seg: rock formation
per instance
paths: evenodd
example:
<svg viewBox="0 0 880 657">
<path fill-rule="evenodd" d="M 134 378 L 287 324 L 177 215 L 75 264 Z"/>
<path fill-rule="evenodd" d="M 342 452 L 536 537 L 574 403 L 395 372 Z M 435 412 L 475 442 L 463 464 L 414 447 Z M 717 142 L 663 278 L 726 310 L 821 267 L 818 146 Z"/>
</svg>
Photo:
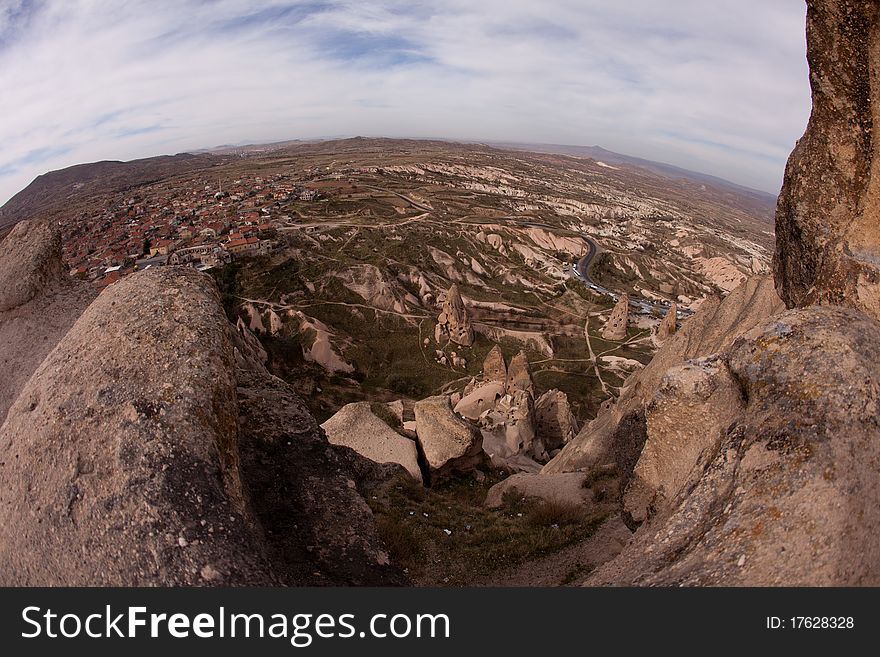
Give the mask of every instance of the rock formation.
<svg viewBox="0 0 880 657">
<path fill-rule="evenodd" d="M 613 461 L 614 437 L 622 420 L 628 417 L 628 421 L 622 426 L 634 426 L 644 422 L 645 407 L 659 387 L 664 375 L 671 367 L 679 365 L 690 359 L 711 355 L 727 348 L 736 338 L 786 308 L 774 290 L 773 280 L 767 276 L 755 276 L 748 279 L 722 301 L 715 298 L 706 299 L 694 316 L 684 322 L 680 330 L 665 341 L 647 366 L 627 379 L 616 403 L 601 409 L 597 417 L 581 429 L 580 433 L 569 443 L 544 468 L 543 472 L 559 472 L 586 469 Z"/>
<path fill-rule="evenodd" d="M 517 473 L 496 484 L 490 489 L 484 502 L 486 507 L 495 508 L 502 505 L 505 494 L 512 492 L 520 496 L 561 503 L 576 503 L 588 508 L 593 507 L 592 491 L 583 485 L 585 477 L 583 473 L 561 473 L 550 475 L 544 475 L 529 473 Z"/>
<path fill-rule="evenodd" d="M 21 221 L 0 244 L 0 370 L 0 425 L 6 417 L 7 411 L 29 378 L 97 294 L 90 285 L 69 279 L 63 269 L 61 258 L 61 243 L 56 229 L 49 224 L 32 221 Z"/>
<path fill-rule="evenodd" d="M 363 456 L 378 463 L 396 463 L 403 466 L 413 478 L 421 482 L 422 478 L 418 463 L 418 452 L 415 442 L 401 435 L 373 413 L 369 402 L 348 403 L 321 426 L 324 430 L 330 443 L 350 447 Z"/>
<path fill-rule="evenodd" d="M 534 407 L 536 430 L 545 450 L 549 452 L 560 449 L 578 434 L 578 426 L 577 421 L 572 412 L 566 394 L 556 389 L 552 389 L 546 392 L 535 401 Z"/>
<path fill-rule="evenodd" d="M 627 334 L 627 327 L 629 308 L 629 299 L 628 295 L 624 293 L 619 299 L 612 311 L 610 316 L 602 330 L 602 337 L 607 340 L 620 341 L 625 339 Z"/>
<path fill-rule="evenodd" d="M 66 278 L 60 256 L 61 250 L 60 233 L 46 222 L 32 221 L 21 221 L 15 225 L 9 234 L 0 244 L 0 312 L 10 310 L 26 303 L 38 295 L 46 293 L 63 285 Z"/>
<path fill-rule="evenodd" d="M 512 395 L 519 391 L 526 391 L 534 396 L 534 386 L 527 356 L 521 349 L 511 360 L 507 370 L 506 389 L 508 394 Z"/>
<path fill-rule="evenodd" d="M 498 401 L 502 398 L 505 393 L 504 384 L 498 381 L 490 380 L 490 381 L 476 387 L 461 398 L 456 404 L 454 408 L 455 413 L 473 421 L 478 421 L 486 412 L 494 409 Z"/>
<path fill-rule="evenodd" d="M 777 209 L 774 275 L 781 296 L 789 307 L 820 303 L 853 305 L 880 320 L 880 262 L 877 249 L 880 242 L 880 166 L 875 123 L 878 117 L 878 83 L 876 75 L 880 67 L 880 51 L 876 47 L 876 33 L 880 25 L 880 5 L 867 0 L 808 0 L 807 5 L 807 45 L 813 103 L 812 113 L 805 133 L 790 156 Z"/>
<path fill-rule="evenodd" d="M 671 335 L 675 333 L 677 326 L 677 311 L 678 313 L 677 303 L 673 302 L 658 326 L 656 334 L 656 341 L 664 341 Z"/>
<path fill-rule="evenodd" d="M 548 458 L 547 449 L 538 431 L 535 415 L 534 386 L 526 355 L 521 350 L 511 361 L 510 366 L 506 367 L 500 348 L 496 347 L 487 355 L 481 380 L 469 383 L 462 398 L 455 406 L 455 412 L 479 425 L 482 436 L 482 446 L 493 467 L 515 471 L 536 472 Z M 553 432 L 550 408 L 546 413 L 548 431 Z"/>
<path fill-rule="evenodd" d="M 641 523 L 654 513 L 665 510 L 671 498 L 682 488 L 693 469 L 706 454 L 714 454 L 731 424 L 742 410 L 743 404 L 741 392 L 723 360 L 717 357 L 689 361 L 667 371 L 657 392 L 646 410 L 646 426 L 647 438 L 624 494 L 623 507 L 632 522 Z"/>
<path fill-rule="evenodd" d="M 496 381 L 504 383 L 507 379 L 507 370 L 503 353 L 498 345 L 495 345 L 489 352 L 484 360 L 482 368 L 483 379 L 486 381 Z"/>
<path fill-rule="evenodd" d="M 880 462 L 878 414 L 880 399 L 880 324 L 860 312 L 838 307 L 817 307 L 786 312 L 737 340 L 721 358 L 742 391 L 739 409 L 727 391 L 713 413 L 722 438 L 715 442 L 698 437 L 699 423 L 683 429 L 692 469 L 669 462 L 665 497 L 670 503 L 640 528 L 633 541 L 617 558 L 601 567 L 588 580 L 588 584 L 649 585 L 810 585 L 880 585 L 880 476 L 875 464 Z M 689 391 L 665 392 L 667 409 L 678 414 L 688 402 Z M 655 436 L 649 424 L 647 444 L 671 436 L 671 414 Z"/>
<path fill-rule="evenodd" d="M 454 282 L 447 293 L 435 330 L 435 341 L 439 343 L 448 340 L 460 345 L 469 347 L 473 344 L 474 334 L 472 326 L 457 286 Z"/>
<path fill-rule="evenodd" d="M 481 434 L 475 427 L 459 417 L 453 412 L 449 398 L 443 394 L 422 400 L 415 404 L 414 409 L 418 442 L 429 468 L 430 484 L 433 485 L 454 474 L 468 472 L 481 465 L 484 459 Z"/>
<path fill-rule="evenodd" d="M 134 274 L 111 286 L 87 308 L 21 390 L 0 431 L 0 584 L 9 585 L 240 585 L 403 582 L 403 577 L 391 566 L 373 526 L 371 513 L 356 488 L 394 473 L 326 441 L 313 418 L 287 384 L 269 375 L 260 363 L 261 353 L 227 322 L 213 281 L 191 269 L 167 267 Z"/>
<path fill-rule="evenodd" d="M 733 313 L 729 298 L 713 311 L 722 321 L 710 320 L 703 310 L 664 345 L 651 365 L 635 378 L 643 387 L 628 386 L 627 409 L 636 409 L 619 419 L 612 442 L 637 435 L 644 446 L 630 474 L 624 471 L 624 505 L 634 520 L 645 519 L 630 545 L 589 577 L 587 584 L 646 585 L 880 585 L 880 544 L 874 539 L 880 525 L 880 443 L 877 439 L 880 398 L 880 273 L 878 269 L 878 172 L 872 126 L 877 115 L 876 72 L 880 64 L 876 35 L 880 22 L 880 5 L 859 0 L 808 0 L 808 49 L 814 105 L 807 131 L 790 158 L 778 207 L 774 275 L 781 296 L 789 306 L 802 307 L 754 324 L 755 310 Z M 702 324 L 699 351 L 714 344 L 717 356 L 668 371 L 671 358 L 693 350 L 690 337 Z M 651 383 L 665 366 L 667 373 L 659 390 Z M 586 449 L 576 458 L 559 459 L 558 467 L 585 457 Z M 628 418 L 636 420 L 624 435 L 619 430 Z M 636 398 L 653 398 L 646 408 Z"/>
</svg>

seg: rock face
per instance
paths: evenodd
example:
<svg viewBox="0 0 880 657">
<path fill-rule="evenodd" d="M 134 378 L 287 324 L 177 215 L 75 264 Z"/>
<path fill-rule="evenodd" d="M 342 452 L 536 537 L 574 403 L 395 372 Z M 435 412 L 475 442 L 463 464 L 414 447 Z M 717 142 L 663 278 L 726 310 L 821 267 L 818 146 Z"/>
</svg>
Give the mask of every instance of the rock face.
<svg viewBox="0 0 880 657">
<path fill-rule="evenodd" d="M 526 355 L 521 349 L 511 360 L 507 372 L 506 387 L 507 393 L 512 395 L 519 391 L 526 391 L 534 396 L 534 385 L 528 360 Z"/>
<path fill-rule="evenodd" d="M 507 370 L 503 354 L 499 346 L 495 345 L 486 356 L 482 367 L 483 379 L 486 381 L 496 381 L 504 383 L 507 379 Z"/>
<path fill-rule="evenodd" d="M 435 328 L 435 339 L 438 343 L 447 340 L 463 346 L 472 346 L 474 338 L 474 332 L 465 307 L 456 284 L 452 284 L 449 289 Z"/>
<path fill-rule="evenodd" d="M 414 409 L 418 441 L 430 471 L 430 483 L 433 485 L 454 474 L 469 472 L 483 463 L 482 436 L 476 428 L 456 415 L 453 411 L 448 397 L 443 395 L 426 398 L 416 403 Z"/>
<path fill-rule="evenodd" d="M 602 337 L 607 340 L 620 341 L 626 338 L 627 327 L 629 308 L 629 298 L 627 294 L 623 294 L 614 307 L 609 318 L 602 330 Z"/>
<path fill-rule="evenodd" d="M 305 405 L 288 384 L 262 370 L 240 370 L 236 372 L 238 380 L 239 442 L 241 479 L 247 492 L 248 508 L 257 545 L 268 557 L 270 574 L 285 585 L 397 585 L 406 583 L 406 579 L 389 561 L 383 544 L 376 531 L 372 513 L 364 499 L 383 481 L 409 476 L 401 466 L 391 463 L 377 464 L 347 447 L 330 445 Z"/>
<path fill-rule="evenodd" d="M 653 514 L 666 509 L 670 499 L 682 488 L 691 472 L 703 456 L 717 453 L 718 446 L 744 405 L 740 389 L 723 360 L 717 357 L 688 361 L 683 365 L 671 368 L 665 375 L 658 391 L 646 409 L 646 424 L 647 438 L 624 494 L 623 507 L 632 522 L 641 523 Z"/>
<path fill-rule="evenodd" d="M 35 297 L 62 285 L 66 280 L 60 256 L 61 250 L 60 233 L 46 222 L 32 221 L 21 221 L 15 225 L 10 233 L 0 244 L 0 312 L 9 310 L 26 303 Z"/>
<path fill-rule="evenodd" d="M 422 482 L 422 477 L 418 462 L 418 452 L 415 442 L 399 434 L 372 412 L 369 401 L 347 404 L 322 425 L 328 440 L 332 444 L 350 447 L 363 456 L 378 463 L 396 463 L 404 467 L 416 481 Z"/>
<path fill-rule="evenodd" d="M 91 285 L 70 280 L 64 272 L 61 260 L 61 243 L 56 229 L 45 223 L 21 221 L 0 244 L 0 377 L 0 425 L 5 418 L 8 410 L 24 385 L 52 349 L 66 333 L 96 295 Z"/>
<path fill-rule="evenodd" d="M 837 307 L 816 307 L 786 312 L 738 339 L 722 357 L 746 399 L 715 447 L 707 446 L 688 475 L 679 467 L 667 490 L 668 511 L 661 510 L 638 530 L 632 543 L 615 559 L 596 570 L 587 584 L 690 585 L 876 585 L 880 582 L 880 477 L 877 466 L 880 461 L 880 421 L 880 324 L 856 310 Z M 687 391 L 670 392 L 666 404 L 687 404 Z"/>
<path fill-rule="evenodd" d="M 572 412 L 566 394 L 556 389 L 552 389 L 546 392 L 537 399 L 534 406 L 536 429 L 545 449 L 549 452 L 559 449 L 569 442 L 578 432 L 578 426 L 577 421 Z"/>
<path fill-rule="evenodd" d="M 657 391 L 666 372 L 672 367 L 691 359 L 715 354 L 730 346 L 736 338 L 786 308 L 774 290 L 773 281 L 769 276 L 756 276 L 748 279 L 722 301 L 712 298 L 705 300 L 696 314 L 684 322 L 680 330 L 664 342 L 648 365 L 628 378 L 616 403 L 602 408 L 596 418 L 582 428 L 579 434 L 569 443 L 544 467 L 543 472 L 559 472 L 590 468 L 613 461 L 614 437 L 619 425 L 637 427 L 640 414 L 643 420 L 644 407 Z M 621 422 L 629 416 L 628 423 Z"/>
<path fill-rule="evenodd" d="M 290 387 L 261 368 L 259 351 L 227 322 L 213 281 L 191 269 L 166 267 L 135 274 L 108 288 L 80 317 L 21 390 L 0 431 L 0 578 L 5 585 L 246 585 L 403 582 L 402 576 L 389 565 L 365 502 L 355 489 L 370 478 L 389 475 L 350 450 L 340 454 L 326 442 L 315 422 Z"/>
<path fill-rule="evenodd" d="M 673 302 L 658 327 L 656 335 L 657 341 L 664 341 L 671 335 L 675 333 L 677 325 L 677 311 L 678 313 L 677 303 Z"/>
<path fill-rule="evenodd" d="M 790 157 L 777 210 L 774 274 L 780 294 L 789 307 L 826 303 L 851 305 L 880 320 L 880 262 L 877 251 L 880 244 L 880 160 L 875 126 L 880 110 L 876 72 L 880 67 L 880 51 L 876 46 L 876 33 L 880 25 L 880 5 L 867 0 L 807 0 L 807 44 L 813 107 L 808 127 Z"/>
</svg>

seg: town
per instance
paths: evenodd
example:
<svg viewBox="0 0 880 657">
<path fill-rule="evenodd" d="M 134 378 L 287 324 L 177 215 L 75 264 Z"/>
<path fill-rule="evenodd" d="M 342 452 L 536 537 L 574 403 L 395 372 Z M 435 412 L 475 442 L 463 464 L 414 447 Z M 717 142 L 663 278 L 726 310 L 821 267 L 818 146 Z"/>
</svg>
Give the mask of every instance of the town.
<svg viewBox="0 0 880 657">
<path fill-rule="evenodd" d="M 187 264 L 203 271 L 226 264 L 237 258 L 268 254 L 280 244 L 277 237 L 279 227 L 293 221 L 291 214 L 284 214 L 294 203 L 315 201 L 321 197 L 320 191 L 305 186 L 288 174 L 277 174 L 269 177 L 243 176 L 225 183 L 221 178 L 211 180 L 204 176 L 192 178 L 189 184 L 158 182 L 138 188 L 136 193 L 118 196 L 97 216 L 85 213 L 62 226 L 65 261 L 73 277 L 89 281 L 101 291 L 129 273 L 157 266 Z"/>
</svg>

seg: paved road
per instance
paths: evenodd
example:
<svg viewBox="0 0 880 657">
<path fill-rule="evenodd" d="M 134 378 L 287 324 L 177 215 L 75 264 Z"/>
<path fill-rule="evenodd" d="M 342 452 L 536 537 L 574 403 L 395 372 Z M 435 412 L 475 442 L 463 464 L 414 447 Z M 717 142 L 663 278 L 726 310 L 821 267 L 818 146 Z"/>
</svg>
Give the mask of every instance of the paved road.
<svg viewBox="0 0 880 657">
<path fill-rule="evenodd" d="M 591 289 L 599 293 L 612 298 L 616 301 L 620 298 L 618 294 L 594 282 L 589 275 L 589 267 L 593 259 L 603 251 L 598 243 L 586 234 L 580 236 L 589 244 L 589 251 L 577 262 L 572 265 L 570 270 L 571 274 L 586 284 Z M 669 307 L 646 299 L 630 298 L 629 306 L 644 314 L 650 314 L 657 311 L 664 317 Z M 519 222 L 520 226 L 541 228 L 558 231 L 558 227 L 547 224 L 535 222 Z M 679 311 L 680 315 L 691 314 L 687 311 Z"/>
<path fill-rule="evenodd" d="M 582 234 L 583 239 L 587 240 L 590 250 L 578 262 L 572 265 L 571 270 L 572 274 L 593 290 L 617 300 L 619 295 L 596 283 L 589 277 L 589 267 L 594 258 L 601 252 L 601 247 L 589 236 Z M 642 314 L 649 314 L 657 311 L 664 317 L 668 310 L 668 306 L 640 298 L 631 298 L 629 302 L 630 307 L 634 308 Z M 688 316 L 693 313 L 686 310 L 679 310 L 679 316 Z"/>
</svg>

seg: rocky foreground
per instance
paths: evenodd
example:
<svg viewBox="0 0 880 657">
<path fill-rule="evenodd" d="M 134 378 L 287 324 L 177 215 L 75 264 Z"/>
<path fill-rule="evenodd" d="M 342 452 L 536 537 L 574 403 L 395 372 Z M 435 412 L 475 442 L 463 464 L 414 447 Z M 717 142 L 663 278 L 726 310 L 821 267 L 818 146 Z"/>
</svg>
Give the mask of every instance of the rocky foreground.
<svg viewBox="0 0 880 657">
<path fill-rule="evenodd" d="M 25 379 L 0 431 L 0 582 L 4 585 L 215 585 L 398 584 L 406 580 L 389 561 L 359 488 L 395 474 L 396 469 L 366 460 L 350 450 L 331 446 L 291 388 L 264 370 L 265 354 L 254 337 L 227 322 L 212 279 L 187 267 L 147 270 L 110 288 L 86 308 L 40 364 L 20 362 L 12 384 Z M 58 330 L 32 346 L 33 336 L 16 331 L 44 312 L 40 303 L 82 309 L 82 292 L 61 277 L 59 241 L 46 239 L 46 228 L 22 223 L 3 242 L 3 252 L 17 255 L 0 261 L 0 279 L 25 282 L 4 296 L 3 328 L 14 339 L 3 343 L 3 359 L 42 348 Z"/>
<path fill-rule="evenodd" d="M 60 264 L 60 242 L 48 223 L 21 221 L 0 246 L 0 355 L 6 372 L 0 390 L 0 581 L 4 585 L 386 585 L 408 583 L 380 535 L 371 502 L 391 485 L 417 501 L 427 489 L 463 476 L 485 480 L 484 469 L 516 472 L 488 490 L 485 506 L 501 508 L 513 498 L 541 499 L 559 509 L 600 511 L 609 518 L 596 534 L 609 542 L 573 546 L 595 559 L 566 581 L 591 585 L 880 585 L 880 317 L 876 250 L 880 248 L 873 125 L 878 110 L 873 77 L 880 59 L 868 36 L 880 31 L 880 8 L 864 0 L 808 0 L 808 39 L 815 108 L 806 134 L 792 155 L 778 209 L 774 276 L 750 276 L 723 299 L 710 298 L 678 329 L 674 307 L 655 335 L 657 356 L 580 428 L 563 393 L 552 389 L 536 397 L 528 357 L 492 349 L 461 394 L 346 406 L 320 427 L 291 386 L 267 371 L 265 349 L 244 323 L 230 324 L 213 280 L 188 268 L 153 269 L 131 275 L 99 295 L 67 278 Z M 475 331 L 457 287 L 446 293 L 434 339 L 467 347 Z M 626 333 L 628 303 L 624 294 L 603 329 L 609 340 Z"/>
</svg>

